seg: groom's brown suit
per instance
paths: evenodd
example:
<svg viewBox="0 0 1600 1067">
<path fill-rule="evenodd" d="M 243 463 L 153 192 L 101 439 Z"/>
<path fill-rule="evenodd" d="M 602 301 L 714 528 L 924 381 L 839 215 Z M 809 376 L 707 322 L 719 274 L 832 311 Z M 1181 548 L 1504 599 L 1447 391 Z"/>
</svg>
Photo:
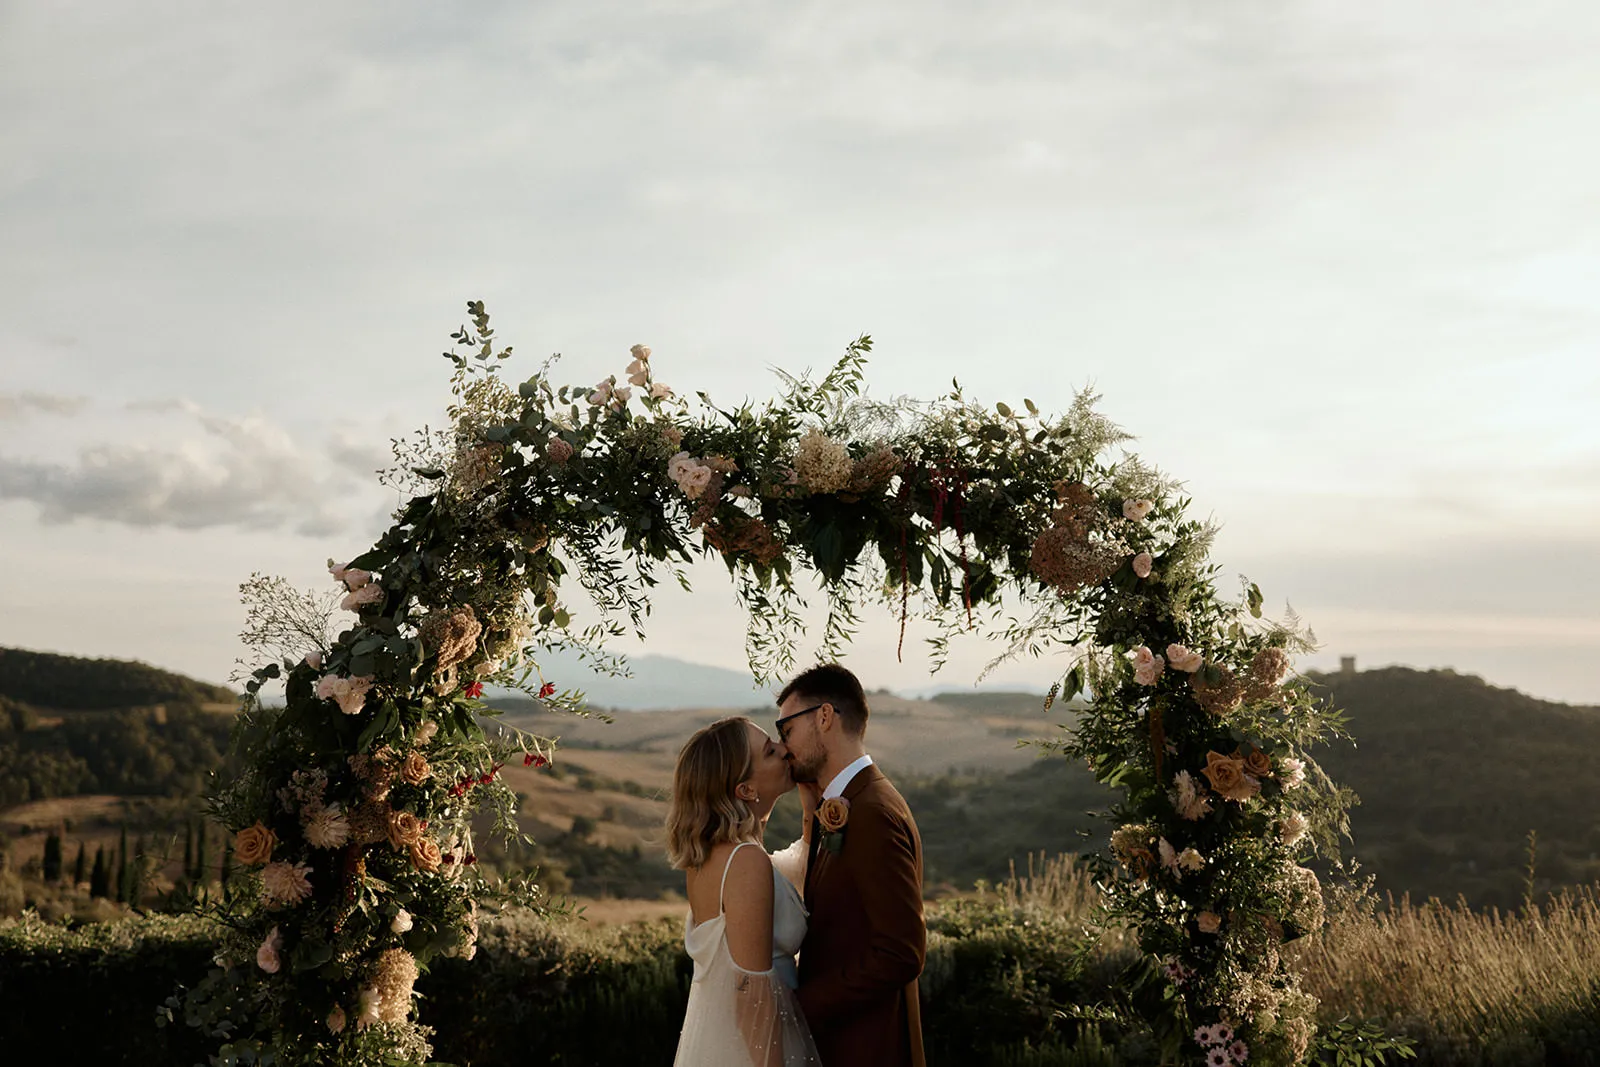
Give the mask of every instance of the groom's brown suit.
<svg viewBox="0 0 1600 1067">
<path fill-rule="evenodd" d="M 814 1036 L 823 1067 L 925 1067 L 917 983 L 925 958 L 926 935 L 922 907 L 922 849 L 918 830 L 905 801 L 876 766 L 869 765 L 856 774 L 842 794 L 850 808 L 838 855 L 823 846 L 814 848 L 807 872 L 805 897 L 810 916 L 799 959 L 800 1003 Z"/>
</svg>

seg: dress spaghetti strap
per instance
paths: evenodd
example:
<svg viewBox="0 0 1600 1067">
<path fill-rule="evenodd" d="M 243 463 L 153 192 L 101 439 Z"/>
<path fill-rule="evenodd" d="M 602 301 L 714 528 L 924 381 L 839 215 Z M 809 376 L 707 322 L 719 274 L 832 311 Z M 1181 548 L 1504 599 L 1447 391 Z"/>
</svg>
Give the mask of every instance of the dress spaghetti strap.
<svg viewBox="0 0 1600 1067">
<path fill-rule="evenodd" d="M 745 841 L 739 843 L 730 852 L 727 859 L 719 886 L 719 915 L 724 912 L 724 896 L 727 877 L 734 857 L 741 848 L 748 846 L 754 846 L 756 842 Z"/>
</svg>

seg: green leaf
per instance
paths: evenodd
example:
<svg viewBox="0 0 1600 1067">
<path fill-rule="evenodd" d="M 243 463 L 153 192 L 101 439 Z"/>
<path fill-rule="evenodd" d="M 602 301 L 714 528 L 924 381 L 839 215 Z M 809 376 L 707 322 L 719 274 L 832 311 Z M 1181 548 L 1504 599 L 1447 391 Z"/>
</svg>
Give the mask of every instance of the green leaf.
<svg viewBox="0 0 1600 1067">
<path fill-rule="evenodd" d="M 1262 607 L 1263 597 L 1259 587 L 1253 583 L 1249 586 L 1248 595 L 1248 605 L 1251 615 L 1256 618 L 1260 618 L 1262 614 Z"/>
<path fill-rule="evenodd" d="M 1012 417 L 1012 410 L 1006 403 L 1000 402 L 996 404 L 996 411 L 1003 417 L 1008 418 Z"/>
</svg>

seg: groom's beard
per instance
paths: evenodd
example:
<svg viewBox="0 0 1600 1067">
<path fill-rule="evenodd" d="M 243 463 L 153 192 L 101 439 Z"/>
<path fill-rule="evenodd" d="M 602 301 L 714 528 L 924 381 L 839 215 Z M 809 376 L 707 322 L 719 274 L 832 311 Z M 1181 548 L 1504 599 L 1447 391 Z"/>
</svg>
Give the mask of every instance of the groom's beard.
<svg viewBox="0 0 1600 1067">
<path fill-rule="evenodd" d="M 816 783 L 825 760 L 825 753 L 815 753 L 809 758 L 803 758 L 797 755 L 791 755 L 790 763 L 791 775 L 794 782 L 799 783 Z"/>
</svg>

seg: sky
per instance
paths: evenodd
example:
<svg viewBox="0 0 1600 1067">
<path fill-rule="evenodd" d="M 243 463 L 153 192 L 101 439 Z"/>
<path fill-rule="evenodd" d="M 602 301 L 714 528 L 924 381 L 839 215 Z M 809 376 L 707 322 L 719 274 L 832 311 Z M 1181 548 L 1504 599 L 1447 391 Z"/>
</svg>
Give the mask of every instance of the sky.
<svg viewBox="0 0 1600 1067">
<path fill-rule="evenodd" d="M 240 653 L 237 585 L 257 571 L 320 587 L 325 559 L 352 557 L 380 534 L 397 500 L 374 480 L 394 438 L 443 419 L 449 366 L 439 357 L 470 299 L 486 300 L 519 379 L 556 351 L 562 380 L 591 381 L 622 369 L 630 344 L 651 344 L 658 378 L 728 403 L 775 393 L 774 368 L 823 370 L 858 333 L 874 336 L 870 395 L 933 398 L 956 377 L 971 397 L 1058 410 L 1091 386 L 1143 456 L 1185 482 L 1196 511 L 1223 524 L 1215 558 L 1306 619 L 1322 643 L 1300 666 L 1403 664 L 1457 669 L 1546 698 L 1600 704 L 1594 650 L 1600 635 L 1600 144 L 1600 8 L 1583 0 L 1336 2 L 810 3 L 684 2 L 259 4 L 0 1 L 0 645 L 137 659 L 221 682 Z M 705 569 L 693 594 L 661 598 L 644 652 L 739 667 L 743 624 L 725 577 Z M 914 643 L 894 662 L 895 622 L 882 615 L 865 628 L 847 661 L 891 689 L 971 685 L 993 649 L 968 640 L 936 680 Z M 1008 664 L 987 681 L 1044 688 L 1060 663 Z"/>
</svg>

